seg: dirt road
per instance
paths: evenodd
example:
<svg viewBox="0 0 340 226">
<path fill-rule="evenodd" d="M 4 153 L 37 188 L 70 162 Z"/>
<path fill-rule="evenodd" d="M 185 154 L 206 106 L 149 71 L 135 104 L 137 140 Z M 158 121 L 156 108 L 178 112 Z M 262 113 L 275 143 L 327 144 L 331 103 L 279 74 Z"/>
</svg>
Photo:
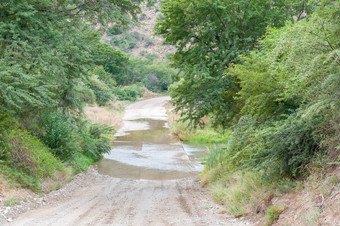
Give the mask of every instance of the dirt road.
<svg viewBox="0 0 340 226">
<path fill-rule="evenodd" d="M 199 180 L 197 173 L 189 174 L 188 169 L 196 169 L 188 167 L 190 163 L 189 157 L 183 155 L 184 151 L 180 147 L 180 143 L 174 139 L 166 131 L 166 112 L 163 106 L 169 97 L 160 97 L 134 103 L 128 106 L 124 118 L 124 125 L 118 132 L 117 144 L 106 158 L 114 158 L 109 164 L 113 165 L 119 162 L 118 167 L 111 169 L 113 175 L 117 171 L 129 171 L 138 169 L 136 174 L 125 176 L 124 172 L 119 173 L 119 178 L 101 174 L 93 170 L 85 175 L 78 183 L 76 189 L 65 197 L 54 203 L 27 212 L 14 219 L 10 225 L 115 225 L 250 225 L 247 223 L 236 220 L 226 214 L 223 207 L 213 202 L 207 192 L 199 186 Z M 152 177 L 152 180 L 144 179 L 143 175 L 160 175 L 169 171 L 174 173 L 163 174 L 167 177 Z M 151 139 L 150 131 L 157 127 Z M 161 127 L 164 135 L 157 135 Z M 126 154 L 125 149 L 129 154 L 127 158 L 123 158 Z M 135 160 L 130 160 L 131 156 L 136 156 Z M 188 174 L 177 174 L 182 171 Z M 158 164 L 150 164 L 157 160 Z M 163 152 L 166 159 L 162 160 Z M 153 155 L 157 155 L 156 159 Z"/>
</svg>

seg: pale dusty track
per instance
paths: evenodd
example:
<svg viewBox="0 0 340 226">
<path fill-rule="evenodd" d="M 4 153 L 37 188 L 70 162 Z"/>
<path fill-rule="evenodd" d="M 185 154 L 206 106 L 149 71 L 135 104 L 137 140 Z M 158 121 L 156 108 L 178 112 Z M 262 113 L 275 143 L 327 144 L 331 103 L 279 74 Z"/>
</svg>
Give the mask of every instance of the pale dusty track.
<svg viewBox="0 0 340 226">
<path fill-rule="evenodd" d="M 98 174 L 94 171 L 90 171 L 82 179 L 79 183 L 79 187 L 70 194 L 56 202 L 50 205 L 38 207 L 38 208 L 19 215 L 10 225 L 105 225 L 249 225 L 247 223 L 236 220 L 226 214 L 223 207 L 213 202 L 207 191 L 199 186 L 199 178 L 195 176 L 173 180 L 137 180 L 111 177 Z M 166 118 L 165 110 L 162 106 L 169 97 L 161 97 L 138 102 L 127 107 L 124 120 L 143 118 L 152 118 L 159 119 Z"/>
</svg>

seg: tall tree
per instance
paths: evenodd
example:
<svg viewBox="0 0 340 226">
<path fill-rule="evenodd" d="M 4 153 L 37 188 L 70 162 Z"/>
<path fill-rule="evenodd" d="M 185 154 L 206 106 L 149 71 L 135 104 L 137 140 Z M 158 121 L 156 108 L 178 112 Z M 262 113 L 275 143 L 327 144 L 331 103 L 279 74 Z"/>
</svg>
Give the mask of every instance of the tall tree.
<svg viewBox="0 0 340 226">
<path fill-rule="evenodd" d="M 20 113 L 31 112 L 43 107 L 58 107 L 67 110 L 79 110 L 82 105 L 82 96 L 86 91 L 86 82 L 91 73 L 94 62 L 92 56 L 99 42 L 100 34 L 94 27 L 103 27 L 110 23 L 119 26 L 126 25 L 139 11 L 138 3 L 143 0 L 120 0 L 116 1 L 110 0 L 72 0 L 68 1 L 62 0 L 51 1 L 47 0 L 29 0 L 25 1 L 17 0 L 5 0 L 0 2 L 0 105 L 13 112 Z"/>
<path fill-rule="evenodd" d="M 232 98 L 238 89 L 234 79 L 224 74 L 229 65 L 240 62 L 239 54 L 246 54 L 255 47 L 257 38 L 264 36 L 267 26 L 279 27 L 284 25 L 286 20 L 299 20 L 308 13 L 310 7 L 306 1 L 288 0 L 290 1 L 236 0 L 163 0 L 161 11 L 164 15 L 164 19 L 157 22 L 156 31 L 164 37 L 166 42 L 176 46 L 177 50 L 172 59 L 173 65 L 183 73 L 178 78 L 179 82 L 171 88 L 171 94 L 177 110 L 182 112 L 183 116 L 195 124 L 199 123 L 201 118 L 212 113 L 218 123 L 226 126 L 240 108 Z"/>
</svg>

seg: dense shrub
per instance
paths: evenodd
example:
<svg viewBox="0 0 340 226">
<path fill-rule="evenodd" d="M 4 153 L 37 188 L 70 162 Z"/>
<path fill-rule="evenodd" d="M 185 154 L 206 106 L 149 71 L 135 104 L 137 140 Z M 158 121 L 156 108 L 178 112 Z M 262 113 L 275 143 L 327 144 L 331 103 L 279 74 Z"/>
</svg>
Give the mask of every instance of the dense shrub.
<svg viewBox="0 0 340 226">
<path fill-rule="evenodd" d="M 235 125 L 231 138 L 227 143 L 226 147 L 213 150 L 207 159 L 207 168 L 211 169 L 220 165 L 224 165 L 223 167 L 230 171 L 234 171 L 247 168 L 250 170 L 264 170 L 266 176 L 272 178 L 284 176 L 298 176 L 303 175 L 304 167 L 314 156 L 320 150 L 318 138 L 315 135 L 315 130 L 318 125 L 318 120 L 309 121 L 305 120 L 298 116 L 292 115 L 286 120 L 272 123 L 268 122 L 264 125 L 259 124 L 253 117 L 242 117 L 237 125 Z"/>
<path fill-rule="evenodd" d="M 176 74 L 177 70 L 170 68 L 169 62 L 163 62 L 157 61 L 157 55 L 151 54 L 146 54 L 145 57 L 147 59 L 138 58 L 140 57 L 131 58 L 127 69 L 127 74 L 129 79 L 131 83 L 142 82 L 146 88 L 154 92 L 162 92 L 167 91 L 169 86 L 173 82 L 172 75 Z"/>
<path fill-rule="evenodd" d="M 9 156 L 7 155 L 9 154 L 6 150 L 8 147 L 8 134 L 10 130 L 13 127 L 14 121 L 4 110 L 3 111 L 0 105 L 0 164 L 2 160 L 3 161 L 7 160 Z"/>
<path fill-rule="evenodd" d="M 108 153 L 111 149 L 110 143 L 113 138 L 113 135 L 115 131 L 113 127 L 111 127 L 104 125 L 96 124 L 92 124 L 86 121 L 83 121 L 79 127 L 79 129 L 81 136 L 81 141 L 80 145 L 83 151 L 82 153 L 86 156 L 95 161 L 100 159 L 104 153 Z"/>
<path fill-rule="evenodd" d="M 289 22 L 282 28 L 270 28 L 264 38 L 259 43 L 259 49 L 251 52 L 250 56 L 242 57 L 244 63 L 234 65 L 228 69 L 226 76 L 230 76 L 236 79 L 240 89 L 233 98 L 239 102 L 239 111 L 234 119 L 232 136 L 225 149 L 218 150 L 223 154 L 213 156 L 223 156 L 222 164 L 227 169 L 235 169 L 246 168 L 254 170 L 264 170 L 265 175 L 272 178 L 284 176 L 291 177 L 297 177 L 303 175 L 304 169 L 316 154 L 324 154 L 328 150 L 328 154 L 335 156 L 339 153 L 335 144 L 339 139 L 339 130 L 335 124 L 339 121 L 340 95 L 339 52 L 340 42 L 337 37 L 339 33 L 336 17 L 339 7 L 334 7 L 330 4 L 325 4 L 316 11 L 309 20 L 293 23 Z M 328 15 L 334 13 L 334 17 Z"/>
<path fill-rule="evenodd" d="M 8 164 L 19 170 L 23 171 L 27 174 L 40 179 L 47 177 L 52 177 L 55 171 L 63 169 L 63 164 L 50 153 L 49 149 L 36 138 L 32 136 L 29 132 L 17 129 L 13 129 L 9 134 L 9 147 L 8 151 L 9 153 L 9 157 Z"/>
<path fill-rule="evenodd" d="M 132 85 L 120 87 L 116 87 L 112 90 L 114 95 L 115 95 L 120 99 L 118 100 L 127 101 L 134 101 L 138 99 L 136 98 L 142 97 L 145 90 L 144 86 L 141 84 L 134 84 Z"/>
<path fill-rule="evenodd" d="M 115 80 L 113 79 L 111 74 L 105 71 L 105 69 L 101 66 L 96 66 L 93 71 L 93 75 L 89 80 L 89 86 L 95 95 L 96 103 L 100 105 L 104 105 L 110 101 L 114 99 L 112 94 L 111 87 L 114 87 L 116 84 Z"/>
<path fill-rule="evenodd" d="M 115 26 L 113 26 L 109 28 L 108 27 L 107 34 L 112 36 L 113 35 L 117 35 L 122 34 L 123 30 L 121 27 Z"/>
<path fill-rule="evenodd" d="M 320 140 L 315 135 L 315 131 L 320 123 L 318 119 L 312 120 L 307 120 L 295 115 L 291 115 L 288 119 L 280 122 L 271 127 L 267 128 L 263 137 L 265 141 L 262 152 L 259 152 L 255 158 L 255 163 L 262 164 L 266 169 L 270 169 L 271 172 L 281 175 L 288 176 L 293 176 L 295 177 L 301 175 L 304 171 L 306 166 L 315 155 L 316 153 L 321 151 L 319 144 L 320 144 Z"/>
<path fill-rule="evenodd" d="M 0 161 L 0 169 L 2 174 L 13 183 L 19 186 L 27 187 L 37 192 L 41 190 L 40 183 L 47 177 L 53 178 L 56 171 L 64 172 L 64 164 L 49 151 L 51 150 L 35 137 L 31 135 L 28 131 L 22 130 L 14 127 L 12 128 L 8 128 L 7 133 L 4 140 L 5 144 L 0 147 L 1 153 L 6 155 L 2 155 Z"/>
<path fill-rule="evenodd" d="M 42 141 L 50 148 L 52 153 L 53 153 L 61 159 L 65 161 L 72 162 L 76 159 L 83 158 L 79 155 L 85 155 L 93 161 L 99 160 L 102 156 L 103 153 L 110 151 L 110 142 L 114 133 L 114 129 L 108 126 L 90 123 L 90 122 L 64 115 L 62 112 L 55 112 L 53 113 L 49 113 L 44 115 L 38 132 Z"/>
<path fill-rule="evenodd" d="M 136 37 L 132 34 L 126 33 L 124 33 L 118 36 L 115 36 L 111 39 L 110 44 L 116 47 L 122 51 L 127 52 L 132 49 L 137 45 L 137 38 L 139 37 Z"/>
<path fill-rule="evenodd" d="M 52 153 L 59 157 L 61 159 L 65 161 L 73 158 L 77 153 L 81 153 L 81 149 L 79 145 L 79 136 L 76 131 L 77 129 L 73 122 L 72 118 L 63 114 L 57 110 L 56 112 L 45 113 L 42 118 L 40 125 L 39 131 L 37 131 L 41 140 L 50 148 Z"/>
</svg>

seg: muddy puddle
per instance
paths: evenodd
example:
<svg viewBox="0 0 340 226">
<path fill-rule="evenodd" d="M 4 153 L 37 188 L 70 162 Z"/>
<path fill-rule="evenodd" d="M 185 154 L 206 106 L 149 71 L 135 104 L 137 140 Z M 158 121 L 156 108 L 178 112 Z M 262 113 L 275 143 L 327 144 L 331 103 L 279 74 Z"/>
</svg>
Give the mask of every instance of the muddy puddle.
<svg viewBox="0 0 340 226">
<path fill-rule="evenodd" d="M 200 163 L 206 152 L 206 148 L 201 146 L 195 145 L 184 144 L 171 134 L 167 122 L 162 120 L 142 119 L 134 120 L 124 121 L 124 125 L 126 129 L 117 132 L 115 141 L 113 145 L 110 153 L 104 155 L 104 159 L 98 162 L 97 166 L 99 173 L 115 177 L 136 179 L 157 180 L 166 180 L 179 178 L 197 174 L 204 168 Z"/>
</svg>

